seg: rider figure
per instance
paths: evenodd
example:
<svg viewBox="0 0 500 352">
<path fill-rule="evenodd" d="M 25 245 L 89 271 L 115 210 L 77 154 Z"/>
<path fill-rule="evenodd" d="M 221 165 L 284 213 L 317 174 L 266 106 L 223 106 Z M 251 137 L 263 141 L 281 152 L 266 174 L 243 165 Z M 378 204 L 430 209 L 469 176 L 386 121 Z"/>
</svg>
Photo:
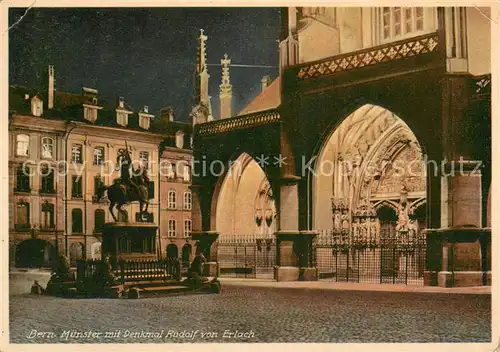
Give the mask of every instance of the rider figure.
<svg viewBox="0 0 500 352">
<path fill-rule="evenodd" d="M 129 152 L 127 150 L 123 150 L 120 156 L 121 158 L 120 172 L 120 176 L 122 184 L 126 186 L 126 192 L 128 196 L 132 193 L 130 191 L 132 188 L 136 190 L 136 192 L 140 192 L 137 184 L 133 181 L 131 176 L 130 174 L 130 170 L 132 162 Z M 127 188 L 132 187 L 130 190 Z"/>
</svg>

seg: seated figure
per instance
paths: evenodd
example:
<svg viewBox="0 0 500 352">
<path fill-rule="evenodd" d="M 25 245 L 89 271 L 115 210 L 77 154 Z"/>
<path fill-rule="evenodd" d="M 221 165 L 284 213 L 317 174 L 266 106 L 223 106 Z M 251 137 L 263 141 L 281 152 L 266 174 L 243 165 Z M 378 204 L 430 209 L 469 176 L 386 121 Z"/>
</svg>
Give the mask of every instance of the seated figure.
<svg viewBox="0 0 500 352">
<path fill-rule="evenodd" d="M 205 257 L 201 251 L 197 250 L 197 253 L 191 264 L 190 268 L 188 270 L 188 279 L 193 280 L 195 285 L 196 286 L 200 286 L 200 285 L 209 280 L 205 277 L 203 277 L 203 269 L 204 265 L 207 261 Z"/>
</svg>

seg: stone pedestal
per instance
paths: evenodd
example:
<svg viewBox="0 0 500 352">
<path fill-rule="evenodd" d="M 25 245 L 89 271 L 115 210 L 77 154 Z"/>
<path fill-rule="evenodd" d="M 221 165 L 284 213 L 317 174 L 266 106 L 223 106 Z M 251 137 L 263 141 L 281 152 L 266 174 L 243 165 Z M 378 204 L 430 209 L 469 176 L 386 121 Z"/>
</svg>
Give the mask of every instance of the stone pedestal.
<svg viewBox="0 0 500 352">
<path fill-rule="evenodd" d="M 217 277 L 219 276 L 218 264 L 216 260 L 216 250 L 214 244 L 217 239 L 219 235 L 217 232 L 211 231 L 192 231 L 191 236 L 192 240 L 197 241 L 197 250 L 201 251 L 207 260 L 204 266 L 204 276 Z"/>
<path fill-rule="evenodd" d="M 317 234 L 316 232 L 308 231 L 287 232 L 281 231 L 276 233 L 277 243 L 277 265 L 275 269 L 275 279 L 278 281 L 316 281 L 318 276 L 316 268 L 313 266 L 312 247 L 312 240 Z"/>
<path fill-rule="evenodd" d="M 103 260 L 108 254 L 112 261 L 146 259 L 157 260 L 156 242 L 156 235 L 158 226 L 152 223 L 136 223 L 116 222 L 106 223 L 103 227 L 103 236 L 101 253 Z"/>
<path fill-rule="evenodd" d="M 424 285 L 446 287 L 458 287 L 479 286 L 488 284 L 488 273 L 491 269 L 491 260 L 490 256 L 491 246 L 491 233 L 489 229 L 460 228 L 451 228 L 447 229 L 426 230 L 427 238 L 427 266 L 424 276 Z"/>
</svg>

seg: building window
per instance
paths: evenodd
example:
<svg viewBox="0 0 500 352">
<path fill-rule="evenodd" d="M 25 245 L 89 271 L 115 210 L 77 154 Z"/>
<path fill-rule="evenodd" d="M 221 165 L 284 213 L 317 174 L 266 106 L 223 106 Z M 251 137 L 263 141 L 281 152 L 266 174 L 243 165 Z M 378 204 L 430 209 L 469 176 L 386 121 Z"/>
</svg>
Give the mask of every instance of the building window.
<svg viewBox="0 0 500 352">
<path fill-rule="evenodd" d="M 153 199 L 155 195 L 155 186 L 153 181 L 149 181 L 147 185 L 148 187 L 148 199 Z"/>
<path fill-rule="evenodd" d="M 77 208 L 72 210 L 72 232 L 75 233 L 82 233 L 83 231 L 82 211 L 82 210 Z"/>
<path fill-rule="evenodd" d="M 176 191 L 174 190 L 169 190 L 168 195 L 168 208 L 171 209 L 175 209 L 176 207 Z"/>
<path fill-rule="evenodd" d="M 21 165 L 17 168 L 16 183 L 16 189 L 14 190 L 21 192 L 30 192 L 30 185 L 29 168 L 26 166 Z"/>
<path fill-rule="evenodd" d="M 97 197 L 98 190 L 104 187 L 104 178 L 100 176 L 95 176 L 94 179 L 94 195 L 96 195 Z"/>
<path fill-rule="evenodd" d="M 191 176 L 190 167 L 188 165 L 184 165 L 183 170 L 183 178 L 185 182 L 190 182 L 191 178 Z"/>
<path fill-rule="evenodd" d="M 176 221 L 174 220 L 169 220 L 168 223 L 168 237 L 176 237 Z"/>
<path fill-rule="evenodd" d="M 82 177 L 80 176 L 73 176 L 72 179 L 72 197 L 75 198 L 82 198 Z"/>
<path fill-rule="evenodd" d="M 145 168 L 147 169 L 149 164 L 149 153 L 144 151 L 143 151 L 139 153 L 139 157 L 140 165 Z"/>
<path fill-rule="evenodd" d="M 50 159 L 54 158 L 54 141 L 53 139 L 48 137 L 44 137 L 43 139 L 42 137 L 42 158 L 45 158 Z"/>
<path fill-rule="evenodd" d="M 190 219 L 186 219 L 185 221 L 184 219 L 184 237 L 186 237 L 190 236 L 191 232 L 191 224 L 192 224 Z"/>
<path fill-rule="evenodd" d="M 54 173 L 53 169 L 47 167 L 41 170 L 41 192 L 44 193 L 55 193 L 54 180 Z"/>
<path fill-rule="evenodd" d="M 50 203 L 46 202 L 42 205 L 42 228 L 45 229 L 52 229 L 55 227 L 54 224 L 54 205 Z"/>
<path fill-rule="evenodd" d="M 102 165 L 104 162 L 104 147 L 97 147 L 94 149 L 93 158 L 93 164 L 96 165 Z"/>
<path fill-rule="evenodd" d="M 16 155 L 19 156 L 28 156 L 29 154 L 29 136 L 24 134 L 18 134 L 16 137 Z"/>
<path fill-rule="evenodd" d="M 184 195 L 184 210 L 191 210 L 192 208 L 192 196 L 191 192 L 185 192 Z"/>
<path fill-rule="evenodd" d="M 105 224 L 105 211 L 102 209 L 97 209 L 95 210 L 94 219 L 94 232 L 98 233 L 102 232 L 103 225 Z"/>
<path fill-rule="evenodd" d="M 420 32 L 424 30 L 424 11 L 423 7 L 383 7 L 381 16 L 382 24 L 381 33 L 384 41 L 392 39 L 397 39 L 411 35 Z"/>
<path fill-rule="evenodd" d="M 175 177 L 175 165 L 176 164 L 169 162 L 168 163 L 166 166 L 166 175 L 168 179 L 174 179 Z"/>
<path fill-rule="evenodd" d="M 72 146 L 72 162 L 75 163 L 79 163 L 79 164 L 83 163 L 83 146 L 79 144 L 76 144 Z"/>
<path fill-rule="evenodd" d="M 16 230 L 20 231 L 25 230 L 29 230 L 30 226 L 30 204 L 24 201 L 21 201 L 17 203 L 16 214 L 16 225 L 15 223 Z"/>
</svg>

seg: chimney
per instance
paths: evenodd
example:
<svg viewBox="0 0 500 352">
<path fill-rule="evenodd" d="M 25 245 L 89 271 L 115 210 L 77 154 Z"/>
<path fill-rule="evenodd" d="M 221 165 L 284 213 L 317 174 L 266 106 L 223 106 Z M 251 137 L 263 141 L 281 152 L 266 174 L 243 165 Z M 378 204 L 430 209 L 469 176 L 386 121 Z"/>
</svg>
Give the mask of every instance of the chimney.
<svg viewBox="0 0 500 352">
<path fill-rule="evenodd" d="M 54 97 L 55 83 L 54 66 L 49 64 L 48 69 L 48 109 L 52 109 L 54 105 Z"/>
<path fill-rule="evenodd" d="M 266 75 L 262 77 L 261 82 L 261 89 L 262 93 L 270 84 L 271 82 L 271 77 L 268 75 Z"/>
<path fill-rule="evenodd" d="M 160 118 L 161 120 L 174 121 L 174 113 L 173 109 L 169 106 L 165 107 L 160 110 Z"/>
</svg>

